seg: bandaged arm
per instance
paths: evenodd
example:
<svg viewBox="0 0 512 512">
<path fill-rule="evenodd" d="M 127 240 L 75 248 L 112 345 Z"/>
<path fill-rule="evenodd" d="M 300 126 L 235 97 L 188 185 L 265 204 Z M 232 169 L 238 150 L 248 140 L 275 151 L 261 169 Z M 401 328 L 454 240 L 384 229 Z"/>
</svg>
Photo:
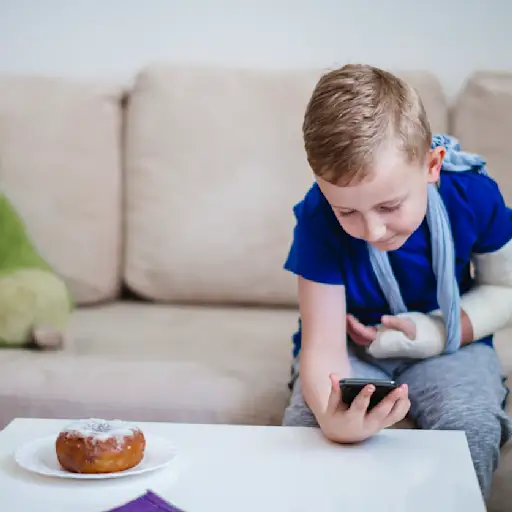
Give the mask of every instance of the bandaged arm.
<svg viewBox="0 0 512 512">
<path fill-rule="evenodd" d="M 461 297 L 461 310 L 471 324 L 472 329 L 472 339 L 462 339 L 460 344 L 466 344 L 493 334 L 506 327 L 512 325 L 512 241 L 509 241 L 505 246 L 495 252 L 473 255 L 473 262 L 475 274 L 475 283 L 473 288 Z M 409 312 L 397 316 L 404 317 L 413 322 L 416 328 L 416 335 L 414 339 L 409 339 L 404 333 L 380 326 L 375 341 L 369 346 L 368 351 L 373 357 L 380 358 L 398 357 L 427 358 L 441 353 L 445 350 L 446 332 L 441 310 L 435 310 L 428 314 L 416 312 Z"/>
<path fill-rule="evenodd" d="M 474 255 L 473 260 L 475 275 L 475 286 L 468 292 L 461 297 L 461 308 L 467 315 L 472 325 L 474 341 L 494 333 L 512 324 L 512 239 L 502 248 L 494 252 Z"/>
</svg>

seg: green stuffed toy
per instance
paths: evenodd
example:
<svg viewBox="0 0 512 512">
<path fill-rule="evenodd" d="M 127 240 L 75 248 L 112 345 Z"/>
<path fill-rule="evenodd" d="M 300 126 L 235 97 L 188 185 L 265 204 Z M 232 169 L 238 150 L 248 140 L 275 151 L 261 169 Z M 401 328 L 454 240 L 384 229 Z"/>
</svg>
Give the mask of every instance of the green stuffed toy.
<svg viewBox="0 0 512 512">
<path fill-rule="evenodd" d="M 9 200 L 0 193 L 0 347 L 26 347 L 44 349 L 59 349 L 64 345 L 66 326 L 73 307 L 72 298 L 64 281 L 56 275 L 50 266 L 40 255 L 29 237 L 24 223 Z"/>
</svg>

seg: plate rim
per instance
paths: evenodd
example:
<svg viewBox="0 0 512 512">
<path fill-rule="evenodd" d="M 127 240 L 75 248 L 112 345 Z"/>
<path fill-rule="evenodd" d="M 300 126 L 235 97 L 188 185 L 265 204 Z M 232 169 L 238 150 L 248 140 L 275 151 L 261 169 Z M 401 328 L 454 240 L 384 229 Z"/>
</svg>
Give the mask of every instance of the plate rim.
<svg viewBox="0 0 512 512">
<path fill-rule="evenodd" d="M 44 471 L 39 470 L 34 465 L 24 464 L 20 459 L 20 455 L 27 451 L 32 447 L 32 452 L 34 456 L 38 447 L 43 447 L 48 444 L 54 444 L 58 435 L 41 436 L 23 443 L 14 450 L 13 457 L 18 466 L 31 473 L 40 475 L 45 477 L 54 478 L 78 480 L 102 480 L 127 477 L 133 477 L 163 468 L 176 461 L 178 455 L 178 451 L 175 444 L 167 438 L 149 433 L 144 433 L 147 442 L 152 440 L 166 444 L 170 452 L 170 456 L 167 460 L 155 465 L 140 469 L 136 467 L 124 471 L 109 473 L 92 473 L 94 474 L 68 472 L 63 469 L 61 473 L 54 469 L 50 468 L 43 463 L 40 464 L 48 470 Z"/>
</svg>

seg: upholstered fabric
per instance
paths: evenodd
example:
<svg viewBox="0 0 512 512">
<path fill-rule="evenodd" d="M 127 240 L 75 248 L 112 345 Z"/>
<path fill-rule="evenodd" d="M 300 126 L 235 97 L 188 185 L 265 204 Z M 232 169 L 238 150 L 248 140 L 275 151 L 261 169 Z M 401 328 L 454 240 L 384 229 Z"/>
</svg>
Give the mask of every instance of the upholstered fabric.
<svg viewBox="0 0 512 512">
<path fill-rule="evenodd" d="M 294 310 L 197 307 L 182 307 L 150 304 L 116 303 L 107 306 L 80 308 L 74 316 L 70 329 L 71 343 L 63 353 L 36 353 L 17 350 L 0 350 L 0 429 L 15 417 L 79 418 L 92 416 L 138 420 L 279 425 L 289 397 L 287 386 L 291 351 L 289 335 L 296 325 L 297 314 Z M 503 452 L 500 468 L 495 476 L 490 512 L 505 512 L 509 510 L 510 480 L 512 476 L 512 451 L 507 447 Z M 496 344 L 509 376 L 512 372 L 511 333 L 501 333 Z M 411 423 L 403 422 L 399 427 L 410 428 Z"/>
<path fill-rule="evenodd" d="M 137 292 L 151 299 L 220 302 L 290 303 L 295 301 L 295 280 L 281 270 L 293 227 L 292 205 L 309 184 L 311 179 L 301 144 L 301 117 L 316 74 L 268 73 L 187 68 L 153 67 L 142 72 L 137 79 L 128 110 L 126 170 L 127 204 L 127 245 L 125 275 L 128 285 Z"/>
<path fill-rule="evenodd" d="M 120 144 L 121 114 L 120 104 L 121 90 L 112 86 L 68 82 L 61 79 L 38 77 L 14 77 L 2 76 L 0 80 L 0 188 L 14 204 L 26 223 L 30 234 L 41 253 L 67 281 L 78 304 L 92 303 L 115 297 L 120 285 L 120 250 L 121 238 L 120 223 L 121 177 Z"/>
<path fill-rule="evenodd" d="M 303 151 L 300 129 L 307 100 L 321 71 L 255 71 L 157 65 L 142 70 L 135 80 L 122 118 L 120 89 L 100 84 L 82 84 L 44 77 L 0 77 L 0 187 L 17 206 L 41 252 L 69 282 L 80 305 L 69 326 L 69 343 L 62 352 L 40 353 L 23 350 L 0 350 L 0 428 L 16 416 L 62 418 L 95 416 L 124 419 L 224 423 L 279 424 L 289 397 L 288 384 L 292 334 L 297 326 L 297 310 L 272 306 L 297 304 L 295 279 L 281 269 L 291 240 L 294 221 L 291 208 L 313 181 Z M 497 178 L 508 201 L 512 201 L 512 180 L 509 168 L 512 157 L 512 74 L 484 72 L 472 76 L 462 93 L 449 126 L 446 101 L 438 80 L 429 73 L 398 73 L 417 89 L 425 104 L 434 131 L 451 133 L 460 139 L 464 150 L 478 152 L 488 158 L 490 173 Z M 507 512 L 511 505 L 512 455 L 504 449 L 488 511 Z M 97 305 L 118 295 L 122 277 L 136 294 L 172 304 L 121 302 Z M 498 334 L 497 346 L 506 376 L 512 376 L 512 331 Z M 258 303 L 264 308 L 238 308 L 239 303 Z M 177 306 L 175 302 L 203 304 Z"/>
<path fill-rule="evenodd" d="M 500 72 L 482 72 L 476 73 L 469 77 L 457 100 L 453 115 L 453 133 L 459 140 L 465 150 L 483 155 L 487 160 L 489 174 L 497 180 L 508 203 L 512 204 L 512 147 L 511 143 L 512 125 L 512 73 Z"/>
<path fill-rule="evenodd" d="M 73 317 L 69 330 L 69 344 L 62 353 L 38 353 L 16 350 L 0 350 L 0 429 L 15 416 L 50 417 L 115 417 L 148 420 L 261 424 L 279 424 L 288 398 L 287 385 L 291 360 L 290 336 L 296 326 L 297 316 L 296 311 L 226 308 L 178 307 L 127 302 L 98 307 L 80 308 Z"/>
<path fill-rule="evenodd" d="M 312 182 L 312 175 L 306 161 L 302 140 L 301 127 L 305 107 L 320 72 L 250 71 L 154 66 L 141 72 L 136 81 L 127 112 L 126 177 L 127 198 L 125 279 L 132 290 L 148 298 L 165 301 L 221 302 L 279 304 L 296 304 L 296 281 L 281 270 L 291 241 L 294 223 L 292 208 Z M 431 115 L 435 129 L 444 130 L 447 120 L 446 107 L 439 84 L 429 73 L 404 73 L 403 77 L 420 92 Z"/>
</svg>

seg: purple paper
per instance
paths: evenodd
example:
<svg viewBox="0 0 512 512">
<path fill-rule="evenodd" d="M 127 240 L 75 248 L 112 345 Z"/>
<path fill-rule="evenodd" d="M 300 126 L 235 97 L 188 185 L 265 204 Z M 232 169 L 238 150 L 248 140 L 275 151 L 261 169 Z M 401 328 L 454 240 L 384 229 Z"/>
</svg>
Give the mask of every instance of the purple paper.
<svg viewBox="0 0 512 512">
<path fill-rule="evenodd" d="M 176 507 L 167 502 L 162 498 L 153 492 L 149 490 L 145 494 L 119 507 L 112 509 L 106 512 L 184 512 L 183 510 Z"/>
</svg>

